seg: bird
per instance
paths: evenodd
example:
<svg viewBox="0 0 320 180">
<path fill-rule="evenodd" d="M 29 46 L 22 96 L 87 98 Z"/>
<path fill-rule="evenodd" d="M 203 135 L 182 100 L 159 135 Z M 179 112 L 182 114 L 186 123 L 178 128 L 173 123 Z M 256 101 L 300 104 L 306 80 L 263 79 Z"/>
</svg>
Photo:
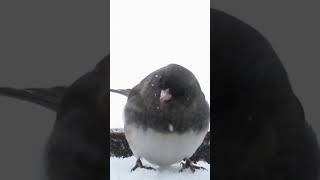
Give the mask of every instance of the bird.
<svg viewBox="0 0 320 180">
<path fill-rule="evenodd" d="M 288 75 L 278 56 L 269 41 L 258 31 L 246 23 L 220 10 L 211 9 L 210 16 L 211 37 L 210 42 L 213 84 L 211 91 L 211 99 L 213 106 L 213 144 L 212 148 L 214 172 L 213 179 L 226 180 L 319 180 L 319 148 L 316 136 L 312 128 L 306 120 L 303 108 L 289 81 Z"/>
<path fill-rule="evenodd" d="M 82 76 L 69 86 L 58 86 L 51 88 L 33 88 L 19 89 L 7 87 L 0 88 L 0 95 L 12 97 L 38 104 L 56 112 L 57 112 L 56 118 L 53 129 L 47 142 L 45 155 L 46 175 L 48 180 L 104 180 L 107 176 L 107 141 L 106 128 L 108 124 L 107 118 L 109 102 L 109 94 L 107 93 L 109 66 L 110 55 L 107 55 L 96 65 L 94 69 Z"/>
<path fill-rule="evenodd" d="M 143 158 L 149 162 L 160 167 L 167 167 L 178 162 L 182 162 L 182 168 L 178 171 L 182 172 L 189 167 L 193 173 L 197 169 L 204 169 L 206 168 L 194 165 L 190 158 L 201 144 L 208 131 L 210 116 L 210 111 L 209 106 L 202 91 L 199 83 L 193 73 L 184 67 L 177 64 L 170 64 L 153 72 L 147 76 L 138 84 L 131 89 L 125 89 L 121 90 L 111 89 L 110 91 L 127 96 L 127 101 L 124 110 L 124 132 L 130 148 L 137 159 L 136 164 L 130 171 L 134 171 L 138 168 L 142 168 L 154 170 L 156 168 L 149 166 L 144 166 L 141 160 Z"/>
</svg>

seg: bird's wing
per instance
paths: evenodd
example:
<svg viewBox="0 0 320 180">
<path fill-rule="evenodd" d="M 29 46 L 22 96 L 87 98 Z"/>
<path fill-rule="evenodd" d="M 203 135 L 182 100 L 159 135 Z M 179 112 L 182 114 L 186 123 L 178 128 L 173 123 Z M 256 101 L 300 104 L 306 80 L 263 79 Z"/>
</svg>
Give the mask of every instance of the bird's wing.
<svg viewBox="0 0 320 180">
<path fill-rule="evenodd" d="M 131 90 L 132 89 L 110 89 L 110 92 L 112 92 L 120 94 L 128 97 Z"/>
<path fill-rule="evenodd" d="M 51 110 L 56 111 L 57 111 L 61 100 L 63 97 L 65 93 L 68 88 L 67 86 L 55 86 L 57 87 L 47 88 L 33 88 L 19 89 L 8 87 L 0 87 L 0 94 L 1 96 L 5 96 L 15 98 L 29 102 L 31 102 L 45 107 Z"/>
</svg>

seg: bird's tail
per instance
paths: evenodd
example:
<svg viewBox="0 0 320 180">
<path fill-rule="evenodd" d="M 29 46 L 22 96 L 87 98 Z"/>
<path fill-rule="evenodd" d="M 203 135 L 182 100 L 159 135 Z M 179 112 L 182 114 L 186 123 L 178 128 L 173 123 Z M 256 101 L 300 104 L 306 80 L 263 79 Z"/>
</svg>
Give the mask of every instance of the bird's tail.
<svg viewBox="0 0 320 180">
<path fill-rule="evenodd" d="M 64 86 L 55 86 L 57 87 L 47 88 L 33 88 L 19 89 L 7 87 L 0 87 L 0 95 L 15 98 L 29 102 L 31 102 L 45 107 L 51 110 L 56 111 L 57 111 L 60 103 L 68 87 Z"/>
<path fill-rule="evenodd" d="M 128 97 L 131 90 L 132 89 L 110 89 L 110 92 L 112 92 L 120 94 Z"/>
<path fill-rule="evenodd" d="M 0 87 L 0 96 L 3 96 L 10 97 L 34 103 L 38 105 L 43 106 L 51 110 L 56 111 L 57 111 L 60 103 L 65 93 L 68 88 L 67 86 L 55 86 L 57 87 L 47 88 L 33 88 L 19 89 L 8 87 Z M 111 92 L 117 93 L 126 96 L 130 95 L 129 94 L 131 89 L 110 89 Z"/>
</svg>

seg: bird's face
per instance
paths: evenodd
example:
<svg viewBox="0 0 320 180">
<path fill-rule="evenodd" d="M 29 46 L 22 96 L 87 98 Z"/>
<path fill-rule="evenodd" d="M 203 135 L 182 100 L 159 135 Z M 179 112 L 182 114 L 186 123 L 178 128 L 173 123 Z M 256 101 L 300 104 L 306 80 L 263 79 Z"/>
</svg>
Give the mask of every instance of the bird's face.
<svg viewBox="0 0 320 180">
<path fill-rule="evenodd" d="M 147 107 L 156 107 L 157 109 L 166 108 L 178 107 L 182 107 L 178 104 L 183 104 L 183 107 L 193 104 L 195 98 L 198 98 L 199 96 L 203 96 L 200 86 L 196 78 L 191 71 L 179 65 L 175 64 L 171 64 L 162 68 L 150 74 L 140 82 L 137 86 L 133 88 L 129 96 L 129 99 L 137 94 L 143 99 L 143 104 Z"/>
<path fill-rule="evenodd" d="M 191 100 L 197 91 L 197 88 L 199 88 L 199 85 L 195 77 L 190 71 L 183 67 L 175 64 L 171 64 L 167 66 L 163 69 L 163 70 L 158 78 L 158 92 L 156 92 L 160 95 L 157 97 L 161 105 L 162 104 L 166 104 L 171 103 L 177 101 L 186 101 Z"/>
</svg>

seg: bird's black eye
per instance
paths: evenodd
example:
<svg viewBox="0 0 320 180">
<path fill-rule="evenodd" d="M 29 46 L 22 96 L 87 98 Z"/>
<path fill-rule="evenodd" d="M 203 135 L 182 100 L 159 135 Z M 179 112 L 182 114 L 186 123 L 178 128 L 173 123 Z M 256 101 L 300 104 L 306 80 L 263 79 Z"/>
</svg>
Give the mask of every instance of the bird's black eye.
<svg viewBox="0 0 320 180">
<path fill-rule="evenodd" d="M 183 97 L 185 95 L 185 91 L 182 89 L 173 89 L 172 95 L 176 97 Z"/>
<path fill-rule="evenodd" d="M 182 87 L 181 87 L 179 83 L 170 82 L 172 83 L 168 83 L 168 87 L 167 88 L 171 91 L 169 92 L 173 95 L 171 96 L 178 98 L 176 97 L 181 97 L 185 95 L 185 89 Z"/>
<path fill-rule="evenodd" d="M 164 83 L 164 79 L 161 75 L 161 77 L 159 77 L 159 87 L 162 89 L 166 89 L 167 88 L 165 82 Z"/>
</svg>

